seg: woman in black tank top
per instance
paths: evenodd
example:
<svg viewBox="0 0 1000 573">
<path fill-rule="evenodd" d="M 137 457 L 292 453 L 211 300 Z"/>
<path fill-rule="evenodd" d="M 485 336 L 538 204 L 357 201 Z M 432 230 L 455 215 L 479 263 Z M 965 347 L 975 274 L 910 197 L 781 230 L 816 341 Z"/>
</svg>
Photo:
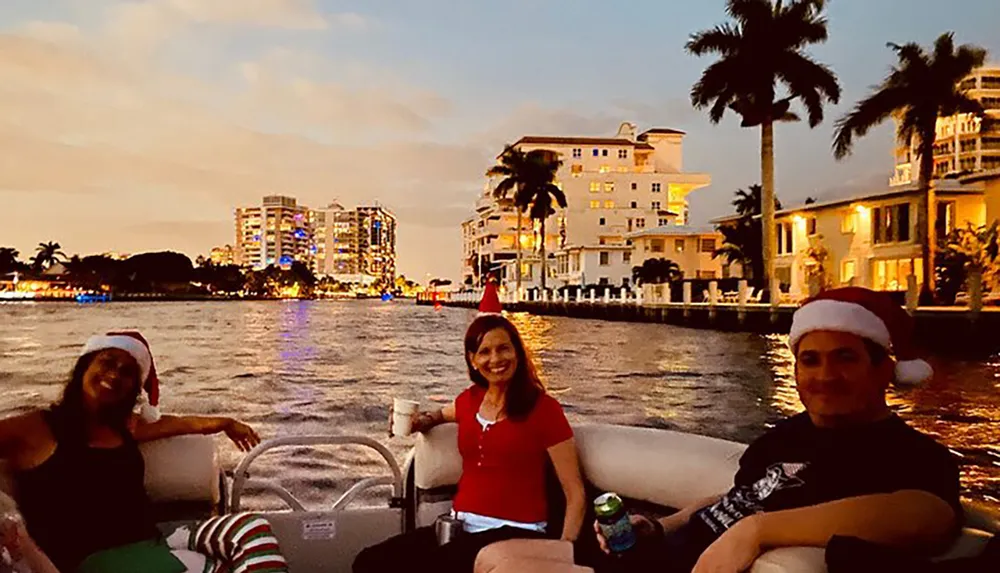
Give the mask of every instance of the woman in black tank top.
<svg viewBox="0 0 1000 573">
<path fill-rule="evenodd" d="M 257 435 L 250 427 L 228 418 L 162 416 L 157 422 L 140 423 L 134 413 L 142 387 L 155 372 L 145 341 L 138 333 L 122 333 L 92 338 L 88 347 L 97 339 L 100 347 L 79 357 L 60 401 L 50 409 L 0 420 L 0 459 L 5 459 L 14 471 L 17 500 L 31 536 L 63 573 L 74 572 L 84 559 L 100 551 L 160 538 L 144 483 L 145 464 L 137 443 L 186 434 L 210 434 L 224 432 L 245 452 L 260 442 Z M 139 347 L 123 339 L 123 335 L 143 343 Z"/>
</svg>

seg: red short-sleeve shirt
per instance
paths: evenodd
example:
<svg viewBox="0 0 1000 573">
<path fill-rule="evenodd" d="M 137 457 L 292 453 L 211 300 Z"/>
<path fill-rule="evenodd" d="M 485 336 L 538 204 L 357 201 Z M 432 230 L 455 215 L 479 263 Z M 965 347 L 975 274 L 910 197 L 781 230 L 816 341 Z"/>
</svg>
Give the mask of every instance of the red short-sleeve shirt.
<svg viewBox="0 0 1000 573">
<path fill-rule="evenodd" d="M 548 448 L 572 438 L 573 432 L 558 401 L 546 394 L 540 395 L 533 409 L 525 419 L 518 421 L 504 419 L 485 428 L 475 419 L 487 390 L 475 385 L 462 392 L 456 400 L 456 417 L 459 428 L 458 444 L 463 460 L 463 471 L 453 505 L 455 510 L 515 521 L 530 523 L 546 521 L 548 509 L 545 488 L 545 471 Z"/>
</svg>

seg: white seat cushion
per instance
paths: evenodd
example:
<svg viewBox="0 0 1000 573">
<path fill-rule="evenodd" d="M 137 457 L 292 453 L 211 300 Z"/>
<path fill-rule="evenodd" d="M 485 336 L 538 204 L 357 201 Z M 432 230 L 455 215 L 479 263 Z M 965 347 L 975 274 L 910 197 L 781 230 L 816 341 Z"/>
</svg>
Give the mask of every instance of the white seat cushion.
<svg viewBox="0 0 1000 573">
<path fill-rule="evenodd" d="M 216 459 L 214 439 L 210 436 L 193 435 L 178 437 L 141 444 L 140 448 L 146 464 L 145 486 L 152 502 L 203 501 L 216 503 L 220 500 L 219 483 L 219 471 Z M 0 490 L 16 498 L 12 473 L 7 463 L 0 460 Z"/>
</svg>

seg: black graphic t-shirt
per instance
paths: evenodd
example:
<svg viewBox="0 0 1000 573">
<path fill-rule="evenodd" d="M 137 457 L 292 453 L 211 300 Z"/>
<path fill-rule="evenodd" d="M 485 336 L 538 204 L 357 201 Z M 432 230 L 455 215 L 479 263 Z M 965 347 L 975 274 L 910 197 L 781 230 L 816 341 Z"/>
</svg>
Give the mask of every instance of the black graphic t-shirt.
<svg viewBox="0 0 1000 573">
<path fill-rule="evenodd" d="M 945 447 L 910 427 L 895 415 L 863 427 L 828 429 L 815 427 L 806 413 L 785 420 L 750 445 L 742 457 L 733 487 L 719 502 L 696 513 L 692 522 L 702 521 L 718 537 L 740 519 L 756 513 L 804 507 L 845 498 L 911 489 L 926 491 L 949 503 L 961 515 L 959 496 L 959 473 L 955 460 Z"/>
</svg>

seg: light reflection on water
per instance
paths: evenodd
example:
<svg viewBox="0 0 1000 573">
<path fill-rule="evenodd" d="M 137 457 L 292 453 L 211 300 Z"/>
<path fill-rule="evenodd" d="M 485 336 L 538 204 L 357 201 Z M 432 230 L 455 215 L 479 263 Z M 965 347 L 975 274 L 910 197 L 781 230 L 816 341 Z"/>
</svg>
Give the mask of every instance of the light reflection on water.
<svg viewBox="0 0 1000 573">
<path fill-rule="evenodd" d="M 46 404 L 57 396 L 82 342 L 91 334 L 112 329 L 139 328 L 150 338 L 163 384 L 163 407 L 166 412 L 233 415 L 250 422 L 266 437 L 315 433 L 358 434 L 384 440 L 389 401 L 395 396 L 421 400 L 425 404 L 449 401 L 468 384 L 462 352 L 463 332 L 476 315 L 472 310 L 420 308 L 404 301 L 314 302 L 289 302 L 116 304 L 83 306 L 55 304 L 0 305 L 0 385 L 0 415 Z M 512 314 L 551 391 L 559 398 L 571 420 L 652 426 L 749 442 L 781 417 L 800 411 L 786 337 L 692 330 L 662 325 L 596 321 Z M 890 403 L 909 422 L 947 444 L 961 457 L 964 484 L 974 498 L 1000 503 L 1000 447 L 994 445 L 1000 432 L 1000 361 L 974 363 L 935 361 L 938 377 L 925 387 L 891 392 Z M 311 507 L 331 502 L 356 479 L 382 471 L 384 464 L 362 448 L 315 450 L 298 448 L 267 455 L 253 465 L 252 477 L 277 480 Z M 387 440 L 399 460 L 412 444 L 412 438 Z M 223 462 L 230 467 L 238 461 L 238 453 L 221 438 Z M 252 507 L 278 507 L 274 499 L 250 497 Z"/>
</svg>

